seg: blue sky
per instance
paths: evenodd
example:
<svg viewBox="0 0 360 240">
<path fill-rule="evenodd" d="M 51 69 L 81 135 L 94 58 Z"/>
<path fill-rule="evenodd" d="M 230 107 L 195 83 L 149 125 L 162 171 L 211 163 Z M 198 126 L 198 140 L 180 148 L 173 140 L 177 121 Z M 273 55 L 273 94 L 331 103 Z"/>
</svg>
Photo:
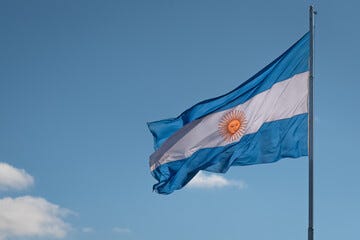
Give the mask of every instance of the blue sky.
<svg viewBox="0 0 360 240">
<path fill-rule="evenodd" d="M 278 56 L 308 30 L 308 5 L 314 1 L 197 1 L 144 1 L 132 0 L 110 1 L 52 0 L 36 1 L 2 0 L 0 4 L 0 135 L 0 184 L 0 239 L 88 239 L 161 240 L 206 239 L 210 240 L 255 239 L 307 239 L 307 158 L 286 159 L 273 164 L 233 168 L 220 178 L 225 184 L 189 188 L 164 196 L 152 192 L 153 179 L 148 168 L 148 156 L 153 152 L 151 135 L 147 129 L 146 122 L 176 116 L 199 101 L 220 95 L 236 87 Z M 358 109 L 360 84 L 357 77 L 360 35 L 358 29 L 360 4 L 356 1 L 315 1 L 315 5 L 319 13 L 316 18 L 315 75 L 315 239 L 357 239 L 359 235 L 360 215 L 359 164 L 357 151 L 360 115 Z M 56 229 L 38 229 L 37 235 L 24 230 L 34 216 L 47 220 Z M 5 212 L 18 213 L 20 223 L 13 228 L 6 226 Z M 204 175 L 211 181 L 218 182 L 215 176 Z"/>
</svg>

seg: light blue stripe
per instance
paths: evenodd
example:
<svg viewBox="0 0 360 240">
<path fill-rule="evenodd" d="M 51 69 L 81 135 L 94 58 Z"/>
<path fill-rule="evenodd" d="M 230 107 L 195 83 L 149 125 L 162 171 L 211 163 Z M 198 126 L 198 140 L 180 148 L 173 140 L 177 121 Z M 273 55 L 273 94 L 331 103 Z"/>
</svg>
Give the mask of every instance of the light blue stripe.
<svg viewBox="0 0 360 240">
<path fill-rule="evenodd" d="M 165 140 L 166 140 L 175 132 L 187 124 L 206 115 L 231 108 L 243 103 L 258 94 L 269 89 L 275 83 L 288 79 L 296 74 L 302 73 L 308 71 L 309 45 L 309 33 L 306 33 L 300 40 L 279 57 L 255 75 L 232 91 L 222 96 L 215 98 L 203 101 L 195 105 L 184 112 L 176 118 L 172 118 L 148 123 L 148 126 L 154 137 L 154 146 L 155 150 L 159 148 Z"/>
<path fill-rule="evenodd" d="M 266 123 L 255 133 L 243 136 L 239 142 L 220 147 L 202 149 L 194 153 L 191 157 L 161 165 L 152 172 L 153 176 L 160 182 L 154 185 L 154 190 L 163 194 L 168 194 L 184 186 L 197 174 L 199 170 L 206 170 L 212 172 L 224 173 L 228 170 L 230 166 L 241 166 L 257 164 L 270 163 L 280 160 L 282 158 L 295 158 L 303 156 L 307 156 L 307 149 L 308 113 L 301 114 L 291 118 Z"/>
</svg>

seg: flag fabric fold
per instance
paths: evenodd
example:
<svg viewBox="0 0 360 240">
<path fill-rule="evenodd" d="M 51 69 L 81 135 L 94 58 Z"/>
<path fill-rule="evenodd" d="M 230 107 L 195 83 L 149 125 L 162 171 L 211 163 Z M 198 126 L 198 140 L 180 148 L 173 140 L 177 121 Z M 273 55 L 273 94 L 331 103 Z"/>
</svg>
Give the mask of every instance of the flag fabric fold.
<svg viewBox="0 0 360 240">
<path fill-rule="evenodd" d="M 224 173 L 232 166 L 241 166 L 274 162 L 286 157 L 295 158 L 307 155 L 308 117 L 308 84 L 309 68 L 308 64 L 310 35 L 307 33 L 285 52 L 266 67 L 235 89 L 224 95 L 198 103 L 175 118 L 167 119 L 149 123 L 148 126 L 154 138 L 154 145 L 155 151 L 150 157 L 150 169 L 152 174 L 158 182 L 154 187 L 155 191 L 162 194 L 168 194 L 184 186 L 201 170 Z"/>
</svg>

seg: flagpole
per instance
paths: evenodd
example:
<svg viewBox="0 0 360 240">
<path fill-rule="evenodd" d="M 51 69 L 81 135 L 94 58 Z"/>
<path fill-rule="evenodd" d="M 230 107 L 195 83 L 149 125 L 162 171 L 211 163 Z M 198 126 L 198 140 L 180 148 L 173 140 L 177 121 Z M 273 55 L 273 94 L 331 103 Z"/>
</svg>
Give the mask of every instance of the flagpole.
<svg viewBox="0 0 360 240">
<path fill-rule="evenodd" d="M 309 215 L 308 236 L 308 240 L 314 240 L 313 217 L 313 160 L 313 118 L 314 120 L 313 113 L 313 68 L 314 62 L 313 64 L 314 54 L 314 15 L 317 13 L 314 10 L 313 6 L 309 6 L 309 13 L 310 43 L 310 48 L 309 71 L 309 113 L 308 124 L 309 128 L 308 137 L 308 148 L 309 170 Z"/>
</svg>

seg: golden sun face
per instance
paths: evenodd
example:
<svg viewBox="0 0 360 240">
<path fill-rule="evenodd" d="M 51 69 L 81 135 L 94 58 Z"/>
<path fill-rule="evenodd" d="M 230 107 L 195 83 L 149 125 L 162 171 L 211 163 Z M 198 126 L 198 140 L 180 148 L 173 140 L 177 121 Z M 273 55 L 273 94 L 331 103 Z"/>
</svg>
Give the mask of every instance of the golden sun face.
<svg viewBox="0 0 360 240">
<path fill-rule="evenodd" d="M 233 119 L 235 120 L 231 120 L 227 125 L 227 129 L 230 134 L 235 134 L 238 129 L 240 128 L 241 124 L 239 120 L 237 119 Z"/>
<path fill-rule="evenodd" d="M 219 131 L 222 136 L 223 136 L 224 140 L 228 142 L 232 142 L 238 140 L 244 133 L 246 126 L 247 123 L 244 112 L 240 110 L 234 110 L 230 112 L 229 112 L 222 117 L 219 124 Z"/>
</svg>

